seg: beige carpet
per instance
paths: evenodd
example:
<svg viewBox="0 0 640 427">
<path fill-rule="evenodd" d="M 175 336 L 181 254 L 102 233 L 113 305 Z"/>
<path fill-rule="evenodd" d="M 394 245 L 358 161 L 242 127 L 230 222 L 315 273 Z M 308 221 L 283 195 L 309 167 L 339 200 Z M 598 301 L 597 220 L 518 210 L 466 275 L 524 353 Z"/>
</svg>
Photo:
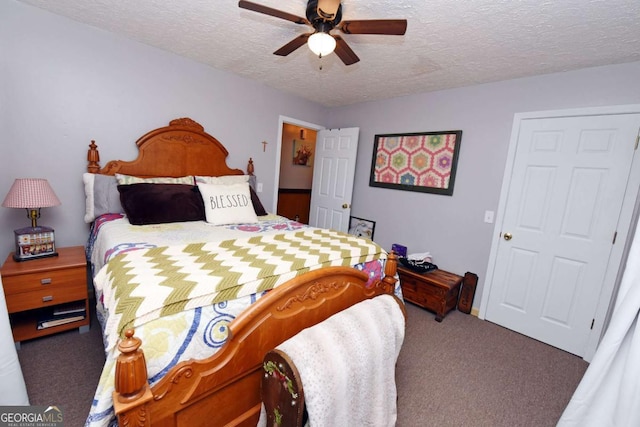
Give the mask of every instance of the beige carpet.
<svg viewBox="0 0 640 427">
<path fill-rule="evenodd" d="M 398 426 L 529 426 L 534 427 L 555 426 L 560 416 L 588 366 L 585 361 L 575 356 L 496 325 L 457 311 L 450 312 L 441 323 L 435 322 L 434 315 L 408 303 L 408 321 L 405 341 L 397 364 L 398 406 Z"/>
<path fill-rule="evenodd" d="M 482 427 L 517 426 L 545 427 L 555 425 L 587 367 L 587 363 L 574 356 L 490 323 L 456 311 L 449 313 L 442 323 L 435 322 L 433 314 L 408 303 L 408 321 L 405 341 L 397 366 L 398 404 L 398 427 L 429 426 L 478 426 Z M 35 405 L 57 405 L 63 408 L 66 427 L 79 427 L 83 425 L 89 410 L 104 359 L 99 328 L 94 320 L 90 333 L 82 334 L 72 331 L 23 343 L 19 355 L 31 403 Z"/>
</svg>

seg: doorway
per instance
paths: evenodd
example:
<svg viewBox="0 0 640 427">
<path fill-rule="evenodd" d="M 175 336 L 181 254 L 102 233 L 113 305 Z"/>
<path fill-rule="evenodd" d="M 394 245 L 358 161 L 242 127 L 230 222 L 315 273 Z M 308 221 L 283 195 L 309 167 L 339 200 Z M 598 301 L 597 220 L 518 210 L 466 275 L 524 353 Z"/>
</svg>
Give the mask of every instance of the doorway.
<svg viewBox="0 0 640 427">
<path fill-rule="evenodd" d="M 315 129 L 289 123 L 283 123 L 282 129 L 277 206 L 276 214 L 305 224 L 309 224 L 309 218 L 315 156 L 315 148 L 317 133 Z"/>
<path fill-rule="evenodd" d="M 306 208 L 308 202 L 298 195 L 300 207 L 283 215 L 296 220 L 296 214 L 302 223 L 304 214 L 308 215 L 308 221 L 310 225 L 322 228 L 329 228 L 346 232 L 348 227 L 355 173 L 359 128 L 348 128 L 326 129 L 321 126 L 285 117 L 280 115 L 276 155 L 273 212 L 279 212 L 278 206 L 281 192 L 284 198 L 287 191 L 280 192 L 281 188 L 288 188 L 280 184 L 282 171 L 285 164 L 301 168 L 308 168 L 300 174 L 311 174 L 310 192 L 305 188 L 300 189 L 310 195 L 310 207 Z M 312 152 L 310 158 L 304 158 L 305 149 L 301 148 L 300 155 L 297 147 L 301 147 L 303 141 L 311 140 L 311 132 L 315 133 Z M 301 188 L 301 182 L 295 182 L 292 186 L 293 190 Z M 285 140 L 285 132 L 291 132 Z M 285 213 L 282 203 L 280 211 Z M 311 143 L 306 147 L 311 149 Z"/>
</svg>

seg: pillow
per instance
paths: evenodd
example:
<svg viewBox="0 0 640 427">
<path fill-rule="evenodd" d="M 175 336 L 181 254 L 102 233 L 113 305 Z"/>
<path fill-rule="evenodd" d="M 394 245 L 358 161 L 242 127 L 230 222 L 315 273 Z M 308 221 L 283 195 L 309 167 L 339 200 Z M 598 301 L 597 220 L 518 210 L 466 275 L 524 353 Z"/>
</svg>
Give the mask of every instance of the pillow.
<svg viewBox="0 0 640 427">
<path fill-rule="evenodd" d="M 210 184 L 221 184 L 226 185 L 242 183 L 249 181 L 250 175 L 226 175 L 224 176 L 195 176 L 195 183 L 197 184 L 201 183 Z"/>
<path fill-rule="evenodd" d="M 118 189 L 122 205 L 130 223 L 135 225 L 158 224 L 163 223 L 205 220 L 204 207 L 201 194 L 195 185 L 139 183 L 138 184 L 118 185 Z"/>
<path fill-rule="evenodd" d="M 126 185 L 142 183 L 161 184 L 179 184 L 194 185 L 194 176 L 174 177 L 154 177 L 144 178 L 116 173 L 115 176 L 119 185 Z"/>
<path fill-rule="evenodd" d="M 254 189 L 250 185 L 250 196 L 252 204 L 253 207 L 256 214 L 256 215 L 261 216 L 268 215 L 268 213 L 263 206 L 257 194 Z"/>
<path fill-rule="evenodd" d="M 227 185 L 211 184 L 205 184 L 201 183 L 197 184 L 203 199 L 206 219 L 207 222 L 216 225 L 246 223 L 257 222 L 257 217 L 251 201 L 250 188 L 247 182 Z"/>
<path fill-rule="evenodd" d="M 255 185 L 256 177 L 252 175 L 227 175 L 218 177 L 210 176 L 195 176 L 195 180 L 196 184 L 202 183 L 209 184 L 219 184 L 226 185 L 249 182 L 251 199 L 256 215 L 261 216 L 268 215 L 268 213 L 263 206 L 255 190 Z"/>
<path fill-rule="evenodd" d="M 108 213 L 124 213 L 120 200 L 120 195 L 117 188 L 117 182 L 114 176 L 89 173 L 83 173 L 83 179 L 85 194 L 85 212 L 84 221 L 91 224 L 98 216 Z"/>
</svg>

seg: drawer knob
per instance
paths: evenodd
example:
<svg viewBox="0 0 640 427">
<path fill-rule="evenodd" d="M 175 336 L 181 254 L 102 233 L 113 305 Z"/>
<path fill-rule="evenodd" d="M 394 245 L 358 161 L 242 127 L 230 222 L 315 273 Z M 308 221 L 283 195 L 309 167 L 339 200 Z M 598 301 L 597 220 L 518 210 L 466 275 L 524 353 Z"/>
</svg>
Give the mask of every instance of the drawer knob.
<svg viewBox="0 0 640 427">
<path fill-rule="evenodd" d="M 42 296 L 42 301 L 45 302 L 49 302 L 53 301 L 53 296 L 44 296 L 43 298 Z"/>
<path fill-rule="evenodd" d="M 50 284 L 52 283 L 52 279 L 50 278 L 45 278 L 41 279 L 41 285 L 45 285 Z"/>
</svg>

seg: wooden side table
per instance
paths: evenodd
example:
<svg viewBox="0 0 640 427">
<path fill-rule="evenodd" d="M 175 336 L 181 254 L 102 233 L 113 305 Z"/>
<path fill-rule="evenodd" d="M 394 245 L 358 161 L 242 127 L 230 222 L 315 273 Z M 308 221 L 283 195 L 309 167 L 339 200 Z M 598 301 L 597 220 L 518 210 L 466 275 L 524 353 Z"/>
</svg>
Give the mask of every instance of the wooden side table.
<svg viewBox="0 0 640 427">
<path fill-rule="evenodd" d="M 433 271 L 421 274 L 399 266 L 398 271 L 399 276 L 404 299 L 419 306 L 436 313 L 435 321 L 441 322 L 447 313 L 456 307 L 463 279 L 463 277 L 449 272 L 438 269 Z"/>
<path fill-rule="evenodd" d="M 18 262 L 13 259 L 13 254 L 9 254 L 0 271 L 14 339 L 18 348 L 21 341 L 35 338 L 79 327 L 81 333 L 88 331 L 90 322 L 87 283 L 87 263 L 83 245 L 74 247 L 58 248 L 59 256 Z M 59 312 L 71 307 L 75 307 L 75 313 L 60 314 Z M 83 316 L 81 319 L 64 323 L 64 318 L 77 318 Z"/>
</svg>

